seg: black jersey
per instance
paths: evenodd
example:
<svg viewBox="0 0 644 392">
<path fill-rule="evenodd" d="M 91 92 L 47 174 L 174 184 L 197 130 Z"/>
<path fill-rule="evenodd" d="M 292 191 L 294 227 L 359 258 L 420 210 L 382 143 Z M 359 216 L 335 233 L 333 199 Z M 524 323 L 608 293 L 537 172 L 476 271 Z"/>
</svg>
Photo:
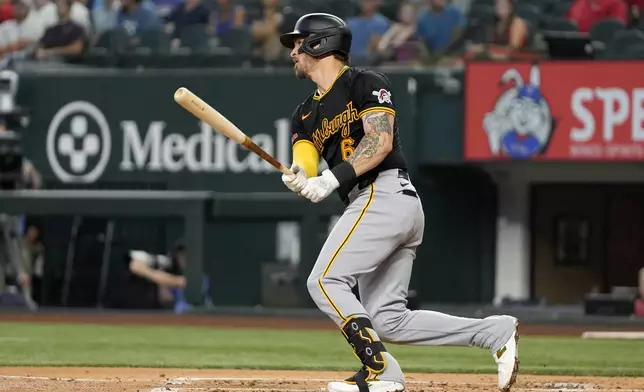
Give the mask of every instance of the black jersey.
<svg viewBox="0 0 644 392">
<path fill-rule="evenodd" d="M 292 144 L 305 141 L 312 143 L 331 169 L 349 158 L 365 134 L 362 122 L 363 115 L 376 111 L 384 111 L 394 115 L 393 139 L 393 149 L 377 167 L 357 178 L 350 184 L 341 184 L 338 193 L 341 199 L 346 203 L 348 194 L 357 184 L 369 180 L 374 181 L 380 171 L 392 169 L 407 169 L 400 141 L 398 127 L 389 79 L 384 75 L 374 71 L 357 69 L 346 65 L 340 72 L 332 86 L 323 94 L 314 93 L 298 106 L 292 117 Z"/>
</svg>

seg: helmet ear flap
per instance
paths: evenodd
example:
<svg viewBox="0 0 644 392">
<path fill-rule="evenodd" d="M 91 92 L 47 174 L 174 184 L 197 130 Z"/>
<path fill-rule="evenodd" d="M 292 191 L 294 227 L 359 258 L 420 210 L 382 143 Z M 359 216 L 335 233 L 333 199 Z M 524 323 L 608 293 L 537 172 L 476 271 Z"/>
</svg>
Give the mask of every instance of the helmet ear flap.
<svg viewBox="0 0 644 392">
<path fill-rule="evenodd" d="M 325 38 L 317 38 L 313 36 L 307 36 L 303 41 L 299 49 L 299 53 L 305 53 L 313 57 L 316 57 L 320 54 L 316 47 L 317 45 L 318 49 L 324 42 Z"/>
<path fill-rule="evenodd" d="M 342 38 L 338 33 L 337 29 L 329 29 L 326 31 L 313 34 L 304 39 L 300 48 L 300 51 L 308 54 L 313 57 L 321 57 L 332 54 L 339 51 L 344 52 L 342 49 Z"/>
</svg>

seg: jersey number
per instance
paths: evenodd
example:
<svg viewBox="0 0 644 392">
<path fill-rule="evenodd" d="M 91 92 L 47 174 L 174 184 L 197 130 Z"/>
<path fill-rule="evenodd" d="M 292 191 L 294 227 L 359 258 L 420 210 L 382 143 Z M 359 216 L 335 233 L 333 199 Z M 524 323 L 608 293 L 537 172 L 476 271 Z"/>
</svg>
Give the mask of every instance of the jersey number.
<svg viewBox="0 0 644 392">
<path fill-rule="evenodd" d="M 343 160 L 346 161 L 350 158 L 354 151 L 355 150 L 353 146 L 354 145 L 354 141 L 353 139 L 349 137 L 349 138 L 342 139 L 341 144 L 341 149 Z"/>
</svg>

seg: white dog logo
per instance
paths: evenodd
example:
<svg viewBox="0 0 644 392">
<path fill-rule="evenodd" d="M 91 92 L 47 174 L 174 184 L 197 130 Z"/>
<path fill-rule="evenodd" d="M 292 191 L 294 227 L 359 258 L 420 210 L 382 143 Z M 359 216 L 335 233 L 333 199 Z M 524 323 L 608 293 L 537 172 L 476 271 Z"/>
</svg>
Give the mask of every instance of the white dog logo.
<svg viewBox="0 0 644 392">
<path fill-rule="evenodd" d="M 500 82 L 506 84 L 512 80 L 515 85 L 501 94 L 497 100 L 494 109 L 485 115 L 483 122 L 483 126 L 488 137 L 490 149 L 493 155 L 508 156 L 514 158 L 529 158 L 544 152 L 555 126 L 547 100 L 543 95 L 540 88 L 540 72 L 537 66 L 533 65 L 530 72 L 530 79 L 529 84 L 524 84 L 520 73 L 515 69 L 509 69 L 502 76 Z"/>
</svg>

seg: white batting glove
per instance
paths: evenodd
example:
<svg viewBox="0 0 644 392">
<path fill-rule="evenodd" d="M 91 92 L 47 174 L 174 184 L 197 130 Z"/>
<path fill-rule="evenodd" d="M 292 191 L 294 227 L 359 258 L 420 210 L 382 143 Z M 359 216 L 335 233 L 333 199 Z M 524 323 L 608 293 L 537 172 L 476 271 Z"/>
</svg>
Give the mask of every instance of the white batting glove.
<svg viewBox="0 0 644 392">
<path fill-rule="evenodd" d="M 292 176 L 289 176 L 285 174 L 282 175 L 282 180 L 285 185 L 293 192 L 298 193 L 303 190 L 307 183 L 307 179 L 306 174 L 298 165 L 294 164 L 291 168 L 291 171 L 296 175 Z"/>
<path fill-rule="evenodd" d="M 306 187 L 299 193 L 314 203 L 317 203 L 323 200 L 330 195 L 333 191 L 339 187 L 339 182 L 330 170 L 324 170 L 321 176 L 313 177 L 307 180 Z"/>
</svg>

